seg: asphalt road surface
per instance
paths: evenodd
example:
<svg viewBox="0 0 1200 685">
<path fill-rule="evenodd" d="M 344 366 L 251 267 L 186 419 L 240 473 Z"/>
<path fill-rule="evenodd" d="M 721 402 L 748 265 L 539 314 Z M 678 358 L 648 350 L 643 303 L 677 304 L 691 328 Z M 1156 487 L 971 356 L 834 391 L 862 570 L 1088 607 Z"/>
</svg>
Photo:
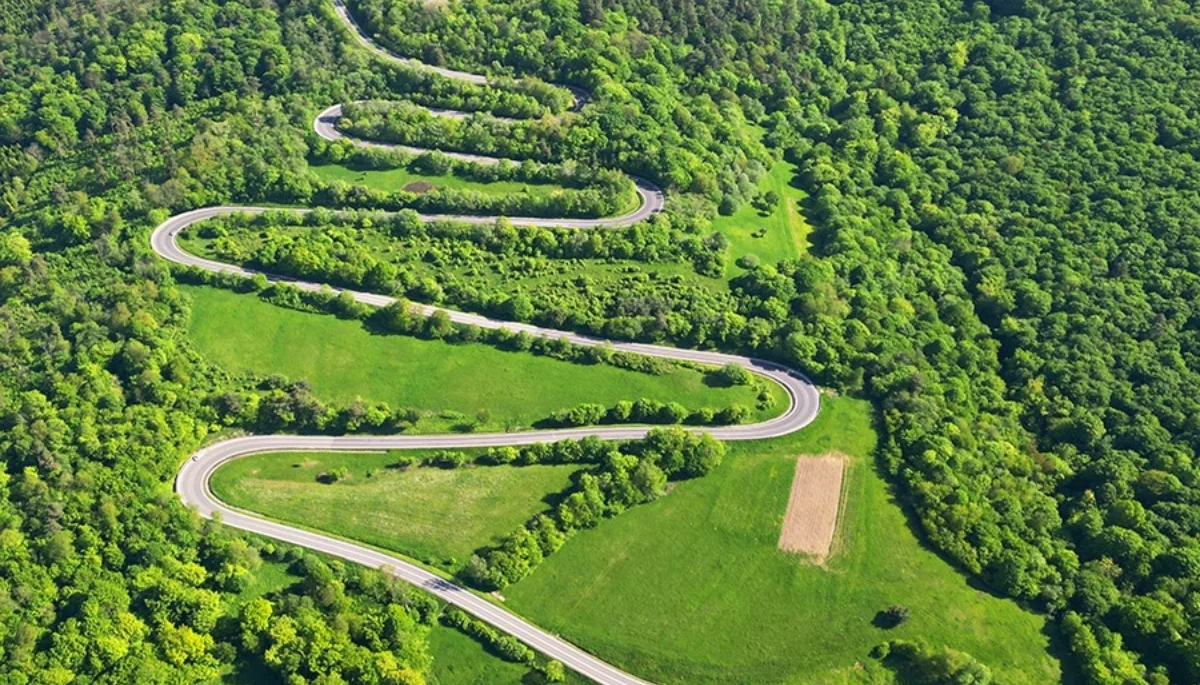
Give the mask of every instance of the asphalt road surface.
<svg viewBox="0 0 1200 685">
<path fill-rule="evenodd" d="M 630 176 L 640 200 L 637 208 L 623 215 L 594 219 L 562 219 L 510 217 L 511 223 L 521 225 L 554 226 L 576 228 L 595 228 L 627 226 L 645 220 L 662 210 L 666 198 L 657 186 L 647 180 Z M 331 141 L 346 139 L 361 147 L 375 147 L 399 150 L 413 154 L 419 154 L 431 151 L 424 148 L 405 145 L 361 140 L 346 136 L 337 129 L 336 123 L 342 116 L 342 103 L 331 106 L 317 115 L 313 123 L 313 130 L 321 137 Z M 459 160 L 483 164 L 501 163 L 501 158 L 459 152 L 437 151 L 442 155 Z M 496 216 L 460 216 L 428 215 L 429 219 L 452 219 L 459 222 L 490 223 L 496 221 Z M 437 116 L 463 116 L 468 113 L 451 110 L 426 108 Z"/>
<path fill-rule="evenodd" d="M 208 482 L 216 468 L 233 459 L 255 453 L 310 450 L 329 451 L 483 447 L 557 441 L 593 435 L 612 440 L 641 439 L 650 428 L 633 426 L 580 428 L 513 433 L 374 436 L 308 436 L 268 435 L 241 437 L 218 442 L 196 452 L 180 467 L 174 488 L 183 501 L 207 518 L 217 516 L 227 525 L 380 569 L 435 595 L 473 615 L 592 680 L 603 685 L 643 685 L 647 682 L 624 672 L 520 618 L 490 600 L 405 560 L 351 542 L 270 521 L 227 506 L 213 495 Z M 782 386 L 788 395 L 788 410 L 780 416 L 757 424 L 705 428 L 706 432 L 722 440 L 756 440 L 782 436 L 803 429 L 816 418 L 820 405 L 818 389 L 801 373 L 774 362 L 730 354 L 606 340 L 575 333 L 498 320 L 471 313 L 443 310 L 456 322 L 491 328 L 504 328 L 588 346 L 610 344 L 614 349 L 657 357 L 716 365 L 737 364 Z M 250 277 L 260 272 L 191 255 L 177 245 L 177 236 L 190 225 L 217 216 L 240 212 L 261 213 L 268 208 L 223 206 L 192 210 L 167 219 L 151 233 L 151 246 L 160 257 L 179 264 Z M 654 185 L 635 178 L 643 202 L 637 210 L 624 216 L 589 220 L 577 219 L 511 218 L 513 224 L 556 226 L 583 229 L 628 225 L 640 221 L 661 210 L 664 196 Z M 334 0 L 336 10 L 361 43 L 385 58 L 434 71 L 448 77 L 486 84 L 486 77 L 432 67 L 387 53 L 370 39 L 354 21 L 341 0 Z M 333 126 L 341 110 L 337 104 L 321 114 L 313 124 L 318 133 L 328 138 L 342 137 Z M 451 220 L 470 223 L 495 222 L 492 216 L 421 215 L 424 220 Z M 348 290 L 359 302 L 382 307 L 394 301 L 392 297 Z M 286 281 L 302 289 L 316 291 L 324 285 L 265 273 L 269 280 Z M 414 304 L 415 311 L 428 315 L 438 308 Z M 578 106 L 586 101 L 586 94 L 574 89 Z M 272 209 L 268 211 L 310 211 Z"/>
</svg>

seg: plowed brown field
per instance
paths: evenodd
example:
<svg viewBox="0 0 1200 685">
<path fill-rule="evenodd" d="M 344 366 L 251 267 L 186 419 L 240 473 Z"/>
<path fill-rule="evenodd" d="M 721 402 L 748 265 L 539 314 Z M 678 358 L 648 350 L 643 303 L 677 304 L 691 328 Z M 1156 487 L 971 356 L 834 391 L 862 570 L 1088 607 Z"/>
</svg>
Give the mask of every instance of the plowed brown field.
<svg viewBox="0 0 1200 685">
<path fill-rule="evenodd" d="M 802 457 L 798 459 L 789 501 L 778 544 L 780 549 L 813 556 L 819 564 L 828 556 L 832 544 L 838 516 L 845 458 L 839 454 L 827 454 L 815 457 Z"/>
</svg>

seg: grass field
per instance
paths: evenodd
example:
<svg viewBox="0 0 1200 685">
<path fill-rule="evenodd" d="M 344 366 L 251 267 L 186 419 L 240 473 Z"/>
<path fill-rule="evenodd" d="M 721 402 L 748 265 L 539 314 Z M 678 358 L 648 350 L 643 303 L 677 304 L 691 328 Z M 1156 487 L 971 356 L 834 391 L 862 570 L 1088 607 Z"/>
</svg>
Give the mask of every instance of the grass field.
<svg viewBox="0 0 1200 685">
<path fill-rule="evenodd" d="M 437 627 L 429 634 L 430 650 L 433 656 L 433 666 L 426 681 L 431 685 L 520 685 L 529 671 L 528 667 L 507 662 L 490 653 L 481 645 L 467 635 L 446 627 Z"/>
<path fill-rule="evenodd" d="M 496 466 L 450 469 L 422 467 L 404 471 L 386 468 L 401 454 L 299 452 L 252 455 L 220 467 L 210 482 L 215 495 L 232 505 L 397 552 L 453 571 L 480 547 L 493 543 L 548 507 L 546 499 L 566 489 L 577 466 Z M 317 475 L 345 467 L 351 478 L 331 484 L 318 483 Z"/>
<path fill-rule="evenodd" d="M 678 401 L 692 409 L 704 406 L 724 407 L 737 402 L 753 409 L 756 391 L 745 385 L 726 388 L 707 386 L 703 373 L 683 368 L 659 377 L 603 365 L 579 365 L 524 353 L 507 352 L 482 344 L 457 345 L 402 336 L 381 336 L 370 333 L 358 322 L 277 307 L 247 295 L 206 287 L 186 286 L 194 304 L 188 333 L 200 352 L 234 372 L 279 373 L 293 379 L 307 378 L 320 398 L 345 404 L 359 398 L 369 401 L 385 401 L 394 408 L 405 407 L 437 412 L 448 410 L 474 417 L 481 408 L 490 416 L 479 429 L 499 429 L 528 426 L 557 410 L 592 401 L 609 407 L 620 400 L 645 397 L 663 401 Z M 785 408 L 783 390 L 776 388 L 777 406 L 758 416 L 777 415 Z M 418 430 L 447 430 L 447 423 L 430 420 Z"/>
<path fill-rule="evenodd" d="M 504 195 L 522 194 L 535 197 L 546 196 L 563 189 L 562 185 L 511 181 L 482 182 L 464 178 L 453 174 L 433 175 L 414 173 L 404 168 L 386 169 L 360 169 L 345 165 L 328 163 L 324 164 L 312 164 L 308 167 L 320 178 L 326 181 L 343 181 L 350 184 L 388 192 L 398 191 L 415 182 L 428 182 L 439 188 L 453 188 L 476 191 L 489 194 Z M 618 214 L 636 209 L 639 199 L 631 190 Z"/>
<path fill-rule="evenodd" d="M 556 185 L 501 181 L 488 183 L 469 180 L 452 174 L 438 175 L 416 174 L 403 168 L 376 170 L 364 170 L 338 164 L 313 164 L 308 168 L 325 181 L 342 181 L 355 185 L 361 185 L 372 189 L 390 192 L 402 190 L 408 183 L 426 181 L 443 188 L 458 188 L 494 194 L 508 194 L 525 193 L 533 195 L 546 195 L 562 187 Z"/>
<path fill-rule="evenodd" d="M 507 662 L 492 654 L 472 638 L 455 630 L 444 627 L 437 627 L 430 634 L 430 649 L 434 659 L 433 666 L 427 680 L 430 685 L 519 685 L 542 682 L 529 676 L 530 669 L 522 665 Z M 569 685 L 582 685 L 592 682 L 568 670 L 565 682 Z"/>
<path fill-rule="evenodd" d="M 760 191 L 774 190 L 779 196 L 780 200 L 770 213 L 764 216 L 748 202 L 732 215 L 715 217 L 713 227 L 730 239 L 727 261 L 727 275 L 732 276 L 744 272 L 735 263 L 741 256 L 754 254 L 765 264 L 774 264 L 781 260 L 797 257 L 807 249 L 808 224 L 801 213 L 800 202 L 805 196 L 804 192 L 790 185 L 796 169 L 793 164 L 781 161 L 773 165 L 759 183 Z"/>
<path fill-rule="evenodd" d="M 572 539 L 530 577 L 505 591 L 508 605 L 543 628 L 558 633 L 610 661 L 656 683 L 859 683 L 891 680 L 867 655 L 874 645 L 892 637 L 918 638 L 969 652 L 991 667 L 999 682 L 1035 685 L 1060 681 L 1059 662 L 1049 654 L 1044 619 L 970 586 L 964 576 L 919 543 L 869 459 L 874 440 L 868 404 L 853 399 L 827 399 L 817 423 L 795 436 L 768 442 L 732 444 L 722 466 L 704 479 L 683 483 L 656 503 L 635 508 Z M 823 454 L 835 450 L 851 455 L 845 482 L 845 512 L 826 568 L 811 565 L 776 548 L 797 454 Z M 909 606 L 913 618 L 898 628 L 886 630 L 873 626 L 875 614 L 895 602 Z"/>
</svg>

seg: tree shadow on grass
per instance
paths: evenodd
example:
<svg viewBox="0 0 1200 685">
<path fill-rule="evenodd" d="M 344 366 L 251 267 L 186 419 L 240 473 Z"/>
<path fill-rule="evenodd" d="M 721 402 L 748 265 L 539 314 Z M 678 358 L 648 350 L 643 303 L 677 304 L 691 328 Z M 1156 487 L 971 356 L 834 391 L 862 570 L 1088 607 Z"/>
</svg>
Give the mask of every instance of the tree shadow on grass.
<svg viewBox="0 0 1200 685">
<path fill-rule="evenodd" d="M 561 503 L 566 500 L 568 496 L 577 490 L 577 485 L 573 483 L 562 490 L 545 494 L 540 501 L 546 505 L 551 510 L 555 509 Z M 549 511 L 544 513 L 550 514 Z"/>
<path fill-rule="evenodd" d="M 881 610 L 876 613 L 872 620 L 872 625 L 877 628 L 884 630 L 889 630 L 897 627 L 905 622 L 890 614 L 885 610 Z"/>
<path fill-rule="evenodd" d="M 1066 638 L 1062 633 L 1057 623 L 1047 620 L 1041 632 L 1048 638 L 1049 644 L 1046 651 L 1052 657 L 1057 660 L 1061 667 L 1061 677 L 1060 682 L 1064 685 L 1083 685 L 1086 681 L 1078 663 L 1073 656 Z"/>
<path fill-rule="evenodd" d="M 715 372 L 715 370 L 709 370 L 702 373 L 702 382 L 706 387 L 717 388 L 730 388 L 735 385 L 727 379 L 722 377 L 721 374 Z"/>
<path fill-rule="evenodd" d="M 837 237 L 837 230 L 823 222 L 816 219 L 819 215 L 816 205 L 816 194 L 813 189 L 806 187 L 797 174 L 793 174 L 789 182 L 789 186 L 804 193 L 804 197 L 796 200 L 796 205 L 809 229 L 806 238 L 810 245 L 809 254 L 816 256 L 824 256 L 827 248 Z"/>
</svg>

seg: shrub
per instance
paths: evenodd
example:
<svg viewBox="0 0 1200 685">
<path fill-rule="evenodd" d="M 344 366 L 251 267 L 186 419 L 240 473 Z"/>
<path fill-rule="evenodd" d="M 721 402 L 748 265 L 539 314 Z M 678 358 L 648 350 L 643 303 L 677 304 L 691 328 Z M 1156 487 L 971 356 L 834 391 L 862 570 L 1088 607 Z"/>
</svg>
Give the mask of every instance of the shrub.
<svg viewBox="0 0 1200 685">
<path fill-rule="evenodd" d="M 605 418 L 607 411 L 603 405 L 597 404 L 583 404 L 572 408 L 555 412 L 551 419 L 556 424 L 562 426 L 580 426 L 593 425 L 599 423 Z"/>
<path fill-rule="evenodd" d="M 735 403 L 721 410 L 715 418 L 718 423 L 727 424 L 739 424 L 744 422 L 750 418 L 750 410 L 743 405 Z"/>
<path fill-rule="evenodd" d="M 744 367 L 735 363 L 729 363 L 711 372 L 712 377 L 720 384 L 730 386 L 748 385 L 752 382 L 753 378 L 752 374 Z"/>
<path fill-rule="evenodd" d="M 689 416 L 689 411 L 681 404 L 677 402 L 669 402 L 662 407 L 657 417 L 658 421 L 662 423 L 675 424 L 683 422 Z"/>
<path fill-rule="evenodd" d="M 417 465 L 419 460 L 413 456 L 405 455 L 397 458 L 393 463 L 389 465 L 389 468 L 398 469 L 406 469 L 411 467 Z"/>
<path fill-rule="evenodd" d="M 543 669 L 543 674 L 547 682 L 552 683 L 564 682 L 566 678 L 564 667 L 562 663 L 555 660 L 548 661 Z"/>
<path fill-rule="evenodd" d="M 458 468 L 464 465 L 467 461 L 467 455 L 463 452 L 452 450 L 439 450 L 428 457 L 426 463 L 440 468 L 449 469 Z"/>
<path fill-rule="evenodd" d="M 746 254 L 736 259 L 736 264 L 744 269 L 750 270 L 758 268 L 761 264 L 761 260 L 757 255 L 751 254 Z"/>
<path fill-rule="evenodd" d="M 510 446 L 489 447 L 481 459 L 485 463 L 496 465 L 509 464 L 516 460 L 519 455 L 519 451 L 516 447 Z"/>
<path fill-rule="evenodd" d="M 348 468 L 344 467 L 340 467 L 329 471 L 318 474 L 317 479 L 320 482 L 330 484 L 349 479 L 351 474 Z"/>
</svg>

